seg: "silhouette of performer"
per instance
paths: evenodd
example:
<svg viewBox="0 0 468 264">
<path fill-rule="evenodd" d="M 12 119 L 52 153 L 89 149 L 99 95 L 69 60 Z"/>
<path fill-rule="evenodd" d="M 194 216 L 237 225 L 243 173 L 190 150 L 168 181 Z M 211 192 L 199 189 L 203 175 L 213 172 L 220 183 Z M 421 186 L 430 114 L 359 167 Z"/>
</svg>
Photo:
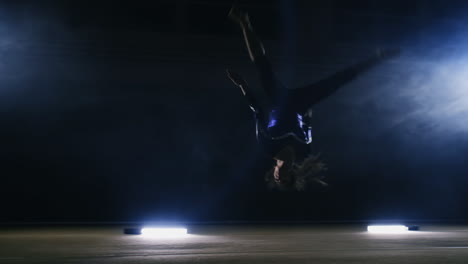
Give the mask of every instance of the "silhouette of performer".
<svg viewBox="0 0 468 264">
<path fill-rule="evenodd" d="M 308 180 L 312 180 L 326 186 L 319 175 L 326 169 L 324 164 L 320 162 L 317 156 L 310 156 L 310 149 L 309 145 L 312 141 L 312 130 L 310 121 L 312 116 L 312 106 L 329 96 L 345 84 L 351 81 L 359 74 L 367 70 L 382 60 L 397 54 L 397 51 L 379 51 L 373 56 L 361 62 L 308 86 L 294 89 L 288 89 L 278 80 L 267 57 L 262 43 L 254 32 L 248 14 L 234 5 L 227 16 L 241 27 L 248 52 L 251 60 L 256 66 L 266 98 L 257 98 L 250 92 L 246 81 L 239 75 L 228 69 L 227 74 L 233 83 L 240 88 L 255 116 L 257 140 L 262 143 L 267 152 L 271 154 L 276 163 L 271 171 L 267 173 L 266 180 L 275 187 L 303 189 Z"/>
</svg>

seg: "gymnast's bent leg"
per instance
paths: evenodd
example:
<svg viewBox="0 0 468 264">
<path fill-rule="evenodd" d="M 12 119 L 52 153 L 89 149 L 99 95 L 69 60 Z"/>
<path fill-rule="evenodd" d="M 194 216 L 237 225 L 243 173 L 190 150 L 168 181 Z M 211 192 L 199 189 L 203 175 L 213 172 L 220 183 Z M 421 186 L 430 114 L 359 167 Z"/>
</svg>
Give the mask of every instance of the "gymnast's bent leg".
<svg viewBox="0 0 468 264">
<path fill-rule="evenodd" d="M 277 98 L 281 97 L 283 93 L 287 91 L 286 89 L 276 77 L 272 69 L 271 64 L 265 55 L 265 50 L 262 43 L 254 31 L 247 13 L 240 10 L 235 6 L 230 10 L 229 16 L 231 19 L 239 24 L 242 30 L 248 53 L 250 58 L 255 64 L 259 73 L 261 82 L 264 90 L 269 99 L 269 105 L 276 104 Z"/>
</svg>

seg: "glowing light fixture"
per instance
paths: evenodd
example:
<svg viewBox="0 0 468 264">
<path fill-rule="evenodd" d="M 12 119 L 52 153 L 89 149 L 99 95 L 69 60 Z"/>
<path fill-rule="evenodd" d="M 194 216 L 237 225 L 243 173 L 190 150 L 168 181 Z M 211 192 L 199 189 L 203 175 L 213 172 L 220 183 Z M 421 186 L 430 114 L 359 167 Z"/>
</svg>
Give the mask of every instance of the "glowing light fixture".
<svg viewBox="0 0 468 264">
<path fill-rule="evenodd" d="M 369 225 L 367 228 L 368 232 L 375 233 L 389 233 L 387 234 L 396 233 L 400 233 L 408 231 L 408 227 L 403 225 Z"/>
<path fill-rule="evenodd" d="M 183 236 L 187 234 L 187 229 L 185 228 L 154 228 L 148 227 L 146 228 L 142 228 L 141 230 L 141 234 L 147 236 L 170 237 L 179 237 Z"/>
</svg>

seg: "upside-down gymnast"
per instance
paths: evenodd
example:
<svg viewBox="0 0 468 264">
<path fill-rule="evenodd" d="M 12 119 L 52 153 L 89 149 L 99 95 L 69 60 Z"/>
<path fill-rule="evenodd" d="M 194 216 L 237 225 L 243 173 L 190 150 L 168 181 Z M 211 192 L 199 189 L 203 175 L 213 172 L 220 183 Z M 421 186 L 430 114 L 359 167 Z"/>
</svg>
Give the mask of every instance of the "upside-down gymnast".
<svg viewBox="0 0 468 264">
<path fill-rule="evenodd" d="M 312 140 L 312 130 L 310 120 L 312 116 L 312 107 L 363 72 L 385 59 L 397 54 L 398 50 L 376 52 L 374 56 L 308 86 L 294 89 L 288 89 L 278 80 L 267 57 L 262 43 L 254 32 L 248 14 L 234 6 L 227 16 L 241 27 L 248 52 L 251 60 L 255 65 L 258 71 L 265 98 L 256 98 L 249 89 L 246 81 L 239 75 L 228 69 L 227 74 L 233 83 L 240 88 L 255 116 L 257 139 L 275 161 L 275 165 L 266 175 L 266 180 L 271 187 L 277 187 L 281 189 L 290 189 L 303 190 L 307 182 L 314 181 L 324 186 L 328 185 L 321 180 L 323 171 L 326 170 L 325 164 L 319 160 L 317 155 L 310 155 L 310 144 Z"/>
</svg>

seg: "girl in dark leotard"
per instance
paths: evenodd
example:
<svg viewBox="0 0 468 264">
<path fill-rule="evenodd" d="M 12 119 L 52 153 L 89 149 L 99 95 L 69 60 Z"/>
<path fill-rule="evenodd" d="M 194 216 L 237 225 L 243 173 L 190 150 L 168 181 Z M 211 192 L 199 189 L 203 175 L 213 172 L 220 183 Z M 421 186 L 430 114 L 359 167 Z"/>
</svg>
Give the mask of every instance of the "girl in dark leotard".
<svg viewBox="0 0 468 264">
<path fill-rule="evenodd" d="M 312 141 L 312 130 L 310 120 L 312 116 L 312 106 L 329 96 L 346 83 L 351 81 L 360 73 L 368 69 L 384 59 L 397 54 L 397 51 L 388 51 L 378 52 L 373 56 L 363 61 L 311 85 L 294 89 L 287 89 L 277 78 L 267 57 L 262 43 L 254 32 L 248 14 L 234 6 L 227 16 L 241 27 L 248 52 L 251 60 L 256 65 L 266 98 L 257 98 L 250 92 L 246 81 L 239 75 L 227 69 L 227 74 L 233 83 L 240 88 L 255 116 L 257 138 L 276 162 L 273 169 L 267 173 L 267 180 L 271 185 L 283 188 L 303 189 L 308 180 L 313 180 L 321 184 L 326 185 L 320 178 L 320 174 L 326 169 L 323 163 L 319 161 L 318 157 L 309 155 L 310 145 Z"/>
</svg>

